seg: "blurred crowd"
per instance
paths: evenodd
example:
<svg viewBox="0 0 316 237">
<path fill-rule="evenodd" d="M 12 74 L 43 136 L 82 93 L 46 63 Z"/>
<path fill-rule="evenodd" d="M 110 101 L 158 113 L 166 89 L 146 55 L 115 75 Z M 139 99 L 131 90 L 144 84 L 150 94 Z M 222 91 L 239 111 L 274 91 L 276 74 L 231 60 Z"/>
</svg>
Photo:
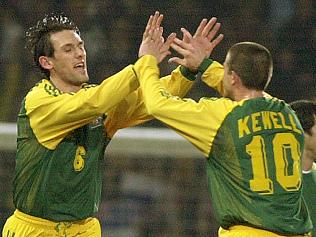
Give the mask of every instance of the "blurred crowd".
<svg viewBox="0 0 316 237">
<path fill-rule="evenodd" d="M 224 1 L 216 0 L 173 0 L 148 1 L 132 0 L 76 0 L 37 1 L 29 0 L 1 0 L 0 6 L 0 83 L 2 94 L 0 102 L 0 121 L 15 122 L 21 101 L 28 90 L 44 76 L 34 69 L 32 59 L 24 47 L 25 31 L 32 26 L 48 12 L 63 12 L 71 18 L 78 25 L 88 53 L 88 67 L 91 83 L 100 83 L 104 78 L 117 72 L 125 66 L 136 61 L 143 30 L 150 14 L 157 10 L 164 14 L 165 18 L 163 24 L 166 36 L 174 30 L 181 38 L 180 27 L 184 27 L 193 33 L 202 18 L 209 18 L 215 15 L 223 25 L 221 30 L 225 37 L 223 41 L 213 52 L 212 58 L 223 63 L 227 51 L 232 44 L 242 41 L 254 41 L 264 45 L 271 50 L 274 60 L 274 73 L 272 81 L 267 91 L 271 94 L 290 102 L 297 99 L 310 98 L 316 98 L 316 19 L 315 8 L 316 2 L 312 0 L 302 0 L 298 1 L 288 0 L 260 0 L 244 1 L 228 0 Z M 212 96 L 216 93 L 211 90 L 203 83 L 198 81 L 188 96 L 197 99 L 203 96 Z M 162 76 L 167 74 L 176 67 L 164 61 L 161 65 Z"/>
<path fill-rule="evenodd" d="M 197 237 L 216 236 L 218 225 L 215 219 L 207 191 L 206 174 L 205 169 L 206 161 L 197 157 L 190 157 L 179 159 L 172 157 L 151 157 L 145 154 L 141 156 L 131 158 L 127 156 L 113 154 L 107 156 L 104 169 L 102 199 L 100 208 L 97 214 L 102 226 L 104 236 L 111 237 L 127 236 L 132 237 Z M 12 199 L 12 185 L 6 185 L 12 183 L 15 152 L 0 151 L 0 231 L 6 219 L 14 210 Z"/>
</svg>

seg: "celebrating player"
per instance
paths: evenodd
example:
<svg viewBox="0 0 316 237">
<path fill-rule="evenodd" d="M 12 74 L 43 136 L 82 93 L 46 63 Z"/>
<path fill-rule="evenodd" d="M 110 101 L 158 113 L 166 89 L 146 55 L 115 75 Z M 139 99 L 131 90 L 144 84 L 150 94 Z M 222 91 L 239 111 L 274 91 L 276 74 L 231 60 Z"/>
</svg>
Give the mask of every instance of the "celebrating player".
<svg viewBox="0 0 316 237">
<path fill-rule="evenodd" d="M 293 110 L 283 101 L 276 98 L 267 96 L 264 92 L 272 76 L 273 65 L 271 55 L 268 49 L 259 44 L 251 42 L 243 42 L 233 45 L 229 50 L 225 60 L 222 80 L 212 79 L 212 73 L 205 72 L 203 78 L 209 85 L 218 89 L 224 96 L 223 98 L 202 98 L 199 102 L 189 99 L 182 99 L 172 95 L 164 89 L 159 80 L 158 62 L 160 45 L 157 39 L 148 41 L 149 46 L 142 50 L 143 57 L 135 64 L 135 70 L 144 94 L 144 99 L 148 112 L 187 139 L 203 153 L 207 160 L 207 172 L 210 196 L 220 225 L 219 236 L 224 237 L 242 236 L 249 237 L 307 236 L 312 226 L 305 202 L 302 196 L 302 183 L 300 162 L 304 141 L 304 132 Z M 172 45 L 173 49 L 183 55 L 184 59 L 176 58 L 170 59 L 185 66 L 190 65 L 198 71 L 214 63 L 205 57 L 211 53 L 218 41 L 218 37 L 214 39 L 214 22 L 203 20 L 193 36 L 186 30 L 182 29 L 187 41 L 176 39 Z"/>
<path fill-rule="evenodd" d="M 42 71 L 46 77 L 30 90 L 23 101 L 17 122 L 18 130 L 16 164 L 13 187 L 13 197 L 16 210 L 6 223 L 1 235 L 18 237 L 29 236 L 101 236 L 100 222 L 92 216 L 98 211 L 101 196 L 102 166 L 105 148 L 118 129 L 138 124 L 153 118 L 147 112 L 143 102 L 141 90 L 137 90 L 139 84 L 132 65 L 128 66 L 99 85 L 88 85 L 88 78 L 86 51 L 77 26 L 65 16 L 52 14 L 47 16 L 27 32 L 27 42 L 35 63 Z M 170 76 L 161 79 L 161 83 L 173 93 L 183 96 L 189 89 L 193 82 L 182 75 L 190 70 L 179 66 Z M 165 43 L 162 39 L 162 30 L 160 26 L 163 16 L 157 11 L 149 20 L 144 33 L 144 40 L 154 30 L 160 45 L 160 61 L 170 53 L 169 46 L 175 37 L 172 33 Z"/>
</svg>

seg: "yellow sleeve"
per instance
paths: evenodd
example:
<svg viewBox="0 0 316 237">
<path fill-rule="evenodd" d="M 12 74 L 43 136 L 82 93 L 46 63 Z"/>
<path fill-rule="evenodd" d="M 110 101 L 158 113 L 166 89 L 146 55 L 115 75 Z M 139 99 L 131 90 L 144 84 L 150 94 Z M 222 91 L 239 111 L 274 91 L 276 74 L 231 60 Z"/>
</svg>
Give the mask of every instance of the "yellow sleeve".
<svg viewBox="0 0 316 237">
<path fill-rule="evenodd" d="M 190 99 L 182 99 L 178 97 L 170 95 L 161 84 L 159 80 L 159 72 L 156 59 L 153 56 L 147 55 L 135 64 L 135 70 L 144 94 L 144 100 L 149 114 L 152 115 L 173 129 L 203 152 L 205 156 L 208 156 L 217 131 L 227 115 L 236 105 L 231 100 L 223 98 L 219 99 L 201 99 L 198 103 Z"/>
<path fill-rule="evenodd" d="M 100 85 L 92 87 L 87 87 L 80 90 L 76 93 L 62 93 L 57 89 L 48 81 L 44 80 L 31 90 L 26 97 L 25 102 L 26 114 L 29 118 L 32 129 L 39 142 L 49 149 L 54 149 L 64 137 L 68 135 L 71 131 L 88 123 L 99 116 L 109 111 L 139 86 L 133 67 L 130 65 L 118 73 L 103 81 Z"/>
<path fill-rule="evenodd" d="M 134 126 L 152 119 L 154 118 L 148 114 L 144 103 L 142 90 L 138 89 L 130 94 L 109 112 L 106 119 L 105 125 L 108 137 L 113 137 L 115 133 L 118 129 Z M 160 79 L 162 86 L 172 94 L 182 97 L 186 94 L 193 85 L 193 81 L 186 78 L 181 72 L 179 66 L 169 75 Z"/>
<path fill-rule="evenodd" d="M 212 61 L 212 63 L 210 65 L 201 76 L 201 80 L 205 82 L 208 86 L 214 89 L 219 92 L 220 95 L 223 95 L 223 84 L 224 68 L 221 64 L 215 61 Z"/>
</svg>

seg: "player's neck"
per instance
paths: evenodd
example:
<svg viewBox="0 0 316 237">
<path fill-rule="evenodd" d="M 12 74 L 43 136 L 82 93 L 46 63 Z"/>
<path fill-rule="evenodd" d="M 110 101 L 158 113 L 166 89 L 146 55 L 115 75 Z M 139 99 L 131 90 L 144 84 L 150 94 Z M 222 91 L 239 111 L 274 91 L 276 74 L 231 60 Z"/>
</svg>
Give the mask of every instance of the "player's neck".
<svg viewBox="0 0 316 237">
<path fill-rule="evenodd" d="M 71 84 L 63 80 L 57 79 L 59 78 L 53 77 L 51 75 L 50 80 L 51 82 L 56 88 L 65 93 L 74 92 L 78 92 L 82 87 L 82 85 L 77 85 Z"/>
<path fill-rule="evenodd" d="M 304 149 L 302 159 L 302 170 L 305 171 L 309 171 L 311 170 L 313 165 L 314 159 L 313 154 L 314 156 L 313 152 L 308 150 L 309 149 Z"/>
<path fill-rule="evenodd" d="M 246 88 L 242 88 L 235 92 L 234 98 L 237 102 L 238 101 L 257 98 L 262 97 L 264 97 L 264 92 L 260 90 L 250 90 Z"/>
</svg>

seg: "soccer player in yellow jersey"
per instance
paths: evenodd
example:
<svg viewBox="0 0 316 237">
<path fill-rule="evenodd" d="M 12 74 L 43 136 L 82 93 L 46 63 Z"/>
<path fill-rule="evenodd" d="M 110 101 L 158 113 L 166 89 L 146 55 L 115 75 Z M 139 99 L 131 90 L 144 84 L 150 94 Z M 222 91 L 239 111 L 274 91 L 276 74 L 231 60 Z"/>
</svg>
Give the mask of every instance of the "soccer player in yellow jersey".
<svg viewBox="0 0 316 237">
<path fill-rule="evenodd" d="M 74 236 L 83 237 L 89 236 L 101 237 L 101 229 L 99 221 L 93 217 L 98 210 L 101 197 L 102 177 L 103 171 L 101 165 L 104 159 L 104 152 L 108 143 L 118 129 L 139 124 L 152 118 L 146 111 L 133 65 L 129 65 L 116 74 L 105 80 L 99 85 L 88 85 L 88 78 L 86 51 L 77 26 L 65 16 L 52 14 L 45 17 L 27 32 L 27 42 L 36 65 L 45 75 L 45 79 L 42 80 L 29 91 L 22 103 L 17 122 L 18 130 L 16 164 L 13 185 L 13 199 L 16 210 L 12 216 L 7 219 L 1 236 L 19 237 L 30 236 Z M 161 79 L 161 83 L 172 93 L 182 96 L 188 91 L 193 82 L 186 77 L 192 78 L 188 68 L 178 67 L 171 75 Z M 162 41 L 162 15 L 156 12 L 148 21 L 144 34 L 144 40 L 153 30 L 160 43 L 160 61 L 170 53 L 169 47 L 175 35 L 171 35 L 166 42 Z"/>
<path fill-rule="evenodd" d="M 167 92 L 159 80 L 158 58 L 161 45 L 155 34 L 148 35 L 147 45 L 142 45 L 140 49 L 143 55 L 134 67 L 140 83 L 148 113 L 161 121 L 187 139 L 205 155 L 207 163 L 206 168 L 209 192 L 215 212 L 221 227 L 219 231 L 219 237 L 269 237 L 292 236 L 310 236 L 312 225 L 306 205 L 302 195 L 301 155 L 304 147 L 304 132 L 293 110 L 283 101 L 265 94 L 264 91 L 272 76 L 273 65 L 271 55 L 268 49 L 259 44 L 251 42 L 243 42 L 233 45 L 229 50 L 225 60 L 221 78 L 213 78 L 213 73 L 209 73 L 208 69 L 219 65 L 204 57 L 209 57 L 217 41 L 213 39 L 212 25 L 204 18 L 193 37 L 187 30 L 182 29 L 187 41 L 176 39 L 171 46 L 185 58 L 170 58 L 171 61 L 193 68 L 198 71 L 210 64 L 208 68 L 202 77 L 211 86 L 219 90 L 224 98 L 202 98 L 197 102 L 190 99 L 182 99 Z"/>
<path fill-rule="evenodd" d="M 289 103 L 293 109 L 296 113 L 301 123 L 304 133 L 305 138 L 304 149 L 302 157 L 303 186 L 303 195 L 307 204 L 313 224 L 312 236 L 316 237 L 316 162 L 316 102 L 309 100 L 300 100 Z"/>
</svg>

